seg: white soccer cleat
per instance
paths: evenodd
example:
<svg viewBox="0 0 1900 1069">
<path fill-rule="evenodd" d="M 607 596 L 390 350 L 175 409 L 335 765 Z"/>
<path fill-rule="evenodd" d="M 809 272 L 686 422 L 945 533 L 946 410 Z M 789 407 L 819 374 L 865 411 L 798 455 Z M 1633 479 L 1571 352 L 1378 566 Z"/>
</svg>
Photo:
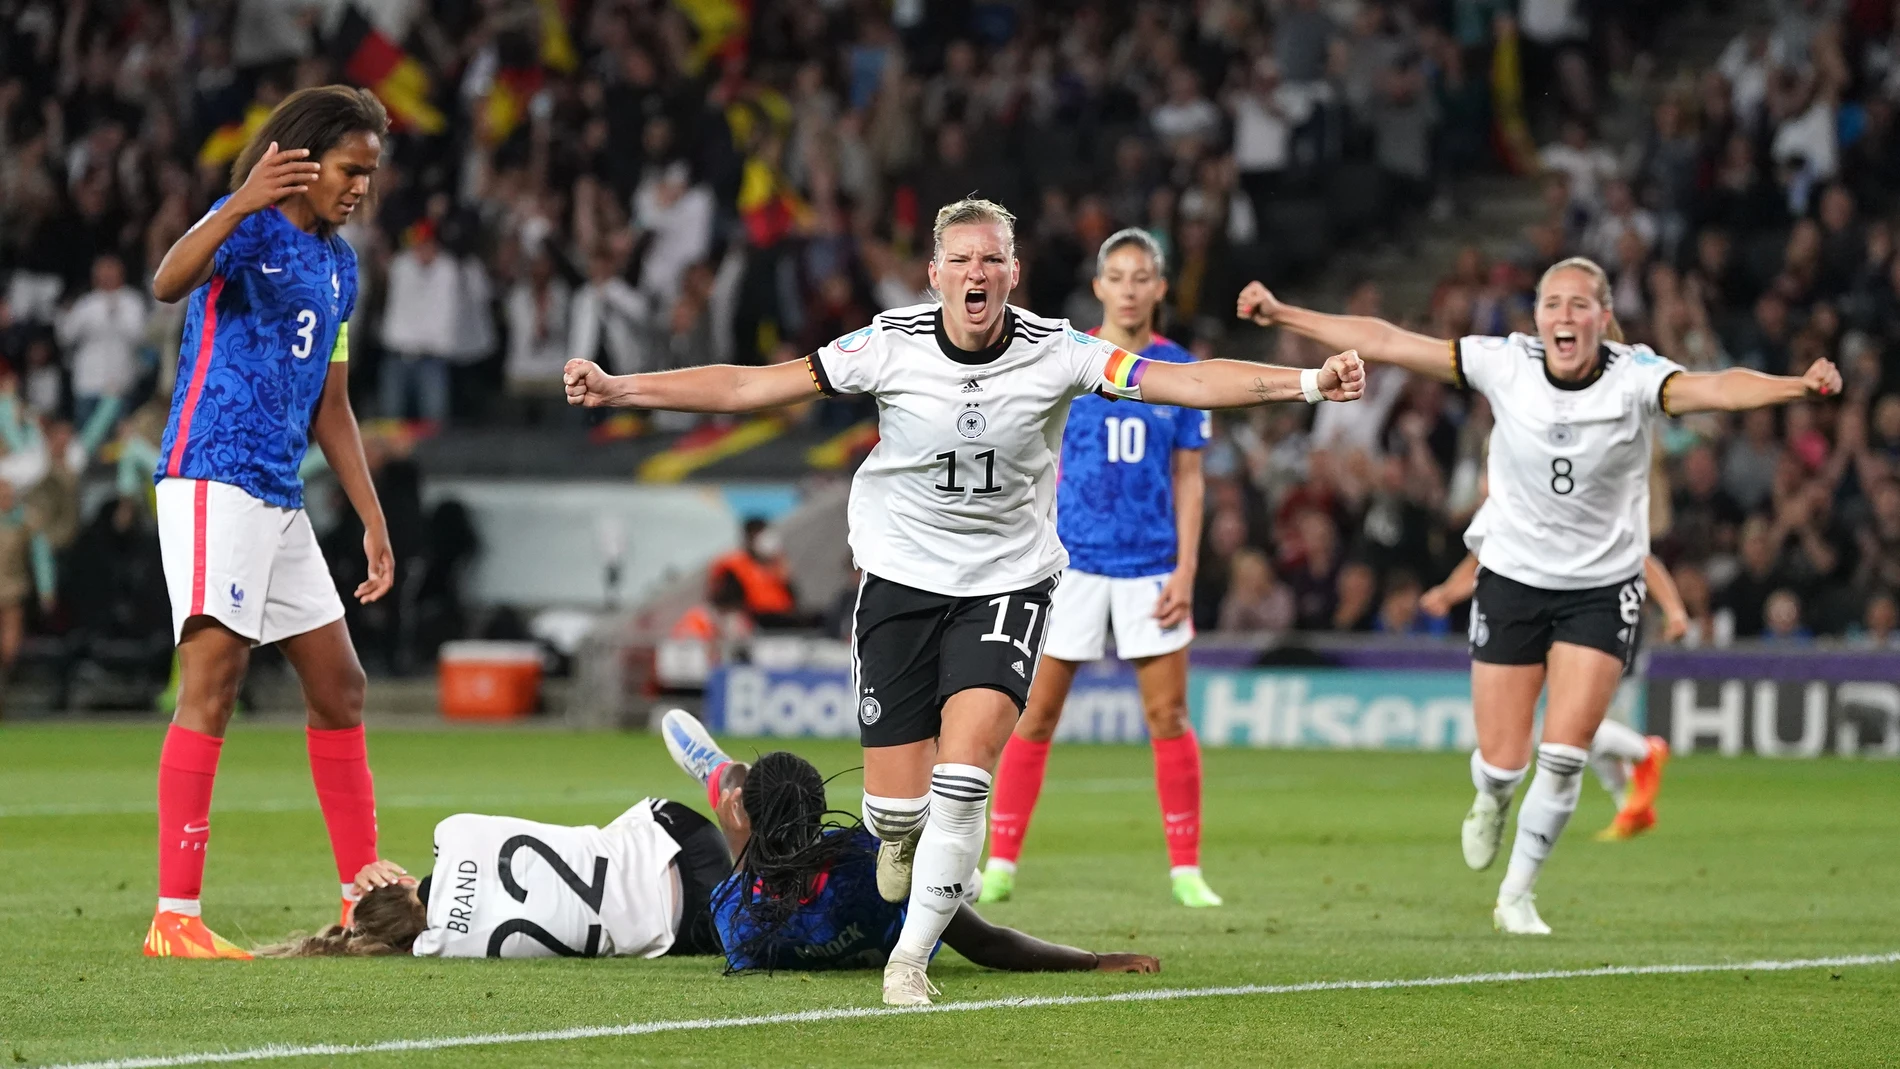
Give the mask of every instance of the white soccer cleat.
<svg viewBox="0 0 1900 1069">
<path fill-rule="evenodd" d="M 1473 870 L 1481 871 L 1491 866 L 1499 852 L 1507 816 L 1506 807 L 1490 794 L 1479 792 L 1462 823 L 1462 846 L 1465 863 Z"/>
<path fill-rule="evenodd" d="M 877 855 L 875 869 L 877 887 L 881 898 L 890 903 L 908 902 L 913 876 L 914 855 L 922 833 L 920 829 L 895 842 L 881 841 Z"/>
<path fill-rule="evenodd" d="M 702 723 L 690 714 L 680 709 L 671 709 L 664 714 L 661 723 L 661 734 L 670 755 L 680 768 L 702 784 L 706 784 L 715 770 L 731 760 L 716 744 Z"/>
<path fill-rule="evenodd" d="M 892 959 L 886 965 L 883 982 L 883 1003 L 892 1006 L 928 1006 L 932 1004 L 931 996 L 942 994 L 931 982 L 923 968 Z"/>
<path fill-rule="evenodd" d="M 1535 894 L 1528 892 L 1500 896 L 1494 910 L 1494 928 L 1503 933 L 1517 935 L 1551 935 L 1551 929 L 1539 916 L 1534 904 Z"/>
</svg>

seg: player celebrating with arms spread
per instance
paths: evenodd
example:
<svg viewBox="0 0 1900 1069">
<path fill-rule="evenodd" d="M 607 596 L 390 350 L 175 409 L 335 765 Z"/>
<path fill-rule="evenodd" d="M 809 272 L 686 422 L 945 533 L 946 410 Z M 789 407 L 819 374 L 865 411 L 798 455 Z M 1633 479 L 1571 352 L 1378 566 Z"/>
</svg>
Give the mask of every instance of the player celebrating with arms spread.
<svg viewBox="0 0 1900 1069">
<path fill-rule="evenodd" d="M 169 250 L 153 277 L 153 295 L 167 303 L 189 296 L 174 398 L 156 472 L 159 533 L 178 646 L 180 678 L 177 708 L 161 754 L 158 787 L 160 903 L 143 950 L 149 956 L 249 958 L 249 954 L 210 932 L 201 919 L 199 898 L 208 839 L 211 796 L 222 741 L 253 646 L 276 642 L 299 676 L 307 708 L 309 762 L 337 864 L 347 924 L 356 872 L 376 858 L 375 808 L 362 725 L 365 679 L 343 621 L 344 609 L 305 512 L 299 466 L 314 437 L 364 525 L 369 575 L 355 593 L 365 603 L 384 596 L 393 581 L 393 556 L 348 396 L 347 327 L 358 294 L 355 253 L 337 231 L 368 192 L 388 125 L 384 107 L 366 90 L 328 85 L 295 92 L 274 110 L 233 165 L 232 191 Z"/>
<path fill-rule="evenodd" d="M 1026 708 L 1001 757 L 981 902 L 1005 901 L 1013 892 L 1017 859 L 1042 785 L 1053 736 L 1079 665 L 1101 658 L 1112 625 L 1118 657 L 1133 662 L 1151 741 L 1175 900 L 1192 908 L 1222 904 L 1199 872 L 1201 761 L 1186 707 L 1187 647 L 1194 633 L 1190 616 L 1202 517 L 1201 451 L 1210 434 L 1208 413 L 1159 405 L 1132 408 L 1087 395 L 1074 401 L 1063 441 L 1058 499 L 1058 531 L 1071 560 L 1052 596 L 1049 638 Z M 1150 360 L 1191 364 L 1191 354 L 1152 331 L 1156 311 L 1166 292 L 1162 249 L 1146 232 L 1133 227 L 1110 236 L 1099 249 L 1094 291 L 1104 305 L 1105 323 L 1095 335 Z"/>
<path fill-rule="evenodd" d="M 1487 533 L 1477 550 L 1480 569 L 1471 610 L 1472 694 L 1479 744 L 1471 765 L 1478 797 L 1464 823 L 1466 861 L 1481 869 L 1497 851 L 1510 801 L 1528 768 L 1534 714 L 1540 693 L 1549 687 L 1538 768 L 1519 813 L 1517 836 L 1493 915 L 1496 928 L 1511 934 L 1549 934 L 1530 893 L 1539 870 L 1575 809 L 1591 742 L 1635 647 L 1645 593 L 1652 426 L 1659 417 L 1711 410 L 1739 411 L 1839 393 L 1841 378 L 1829 360 L 1816 361 L 1801 378 L 1772 376 L 1740 369 L 1695 374 L 1639 345 L 1624 344 L 1612 310 L 1608 280 L 1596 262 L 1573 257 L 1549 267 L 1539 282 L 1535 308 L 1537 335 L 1432 339 L 1378 319 L 1324 314 L 1283 304 L 1256 281 L 1239 294 L 1237 313 L 1263 326 L 1277 324 L 1327 345 L 1354 346 L 1367 357 L 1484 394 L 1496 418 L 1489 440 Z"/>
<path fill-rule="evenodd" d="M 820 394 L 869 393 L 879 402 L 879 442 L 854 476 L 849 511 L 850 546 L 864 574 L 853 619 L 854 680 L 864 749 L 865 823 L 880 840 L 879 887 L 888 901 L 909 900 L 903 932 L 885 970 L 884 1000 L 896 1006 L 929 1003 L 928 958 L 962 898 L 982 851 L 992 770 L 1026 700 L 1056 577 L 1068 561 L 1055 527 L 1057 453 L 1071 400 L 1092 392 L 1161 404 L 1213 409 L 1296 399 L 1351 401 L 1363 389 L 1363 366 L 1348 352 L 1306 371 L 1223 360 L 1184 365 L 1148 360 L 1006 303 L 1019 277 L 1011 213 L 987 200 L 964 200 L 938 211 L 929 280 L 945 301 L 882 312 L 870 325 L 823 347 L 804 361 L 765 367 L 716 366 L 613 377 L 589 361 L 570 361 L 564 376 L 572 404 L 736 413 L 792 403 Z"/>
</svg>

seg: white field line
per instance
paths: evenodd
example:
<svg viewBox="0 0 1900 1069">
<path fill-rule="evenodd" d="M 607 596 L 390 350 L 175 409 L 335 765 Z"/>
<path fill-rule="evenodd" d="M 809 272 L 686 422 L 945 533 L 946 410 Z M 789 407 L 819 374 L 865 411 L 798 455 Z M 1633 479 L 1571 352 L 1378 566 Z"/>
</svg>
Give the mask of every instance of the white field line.
<svg viewBox="0 0 1900 1069">
<path fill-rule="evenodd" d="M 478 1034 L 352 1044 L 268 1045 L 246 1049 L 62 1064 L 48 1069 L 155 1069 L 318 1056 L 345 1057 L 371 1054 L 569 1041 L 654 1034 L 932 1014 L 1224 997 L 1440 987 L 1567 979 L 1732 972 L 1775 972 L 1827 967 L 1900 964 L 1900 952 L 1801 959 L 1719 963 L 1613 966 L 1585 969 L 1482 973 L 1407 979 L 1315 981 L 1293 984 L 1151 989 L 1103 995 L 1043 996 L 946 1003 L 924 1007 L 844 1007 L 752 1016 L 651 1021 L 528 1032 Z"/>
<path fill-rule="evenodd" d="M 633 789 L 592 789 L 583 791 L 505 794 L 389 795 L 377 799 L 378 810 L 475 807 L 490 810 L 506 806 L 611 803 L 630 805 L 641 796 Z M 69 817 L 111 815 L 155 815 L 156 801 L 131 802 L 65 802 L 0 805 L 0 818 Z M 1155 789 L 1152 778 L 1106 778 L 1095 779 L 1049 780 L 1044 789 L 1052 792 L 1093 794 L 1147 792 Z M 317 809 L 314 793 L 297 797 L 265 798 L 214 803 L 213 815 L 313 811 Z M 861 793 L 858 788 L 835 784 L 830 791 L 838 799 L 855 798 Z M 681 784 L 680 797 L 696 797 L 704 791 Z"/>
</svg>

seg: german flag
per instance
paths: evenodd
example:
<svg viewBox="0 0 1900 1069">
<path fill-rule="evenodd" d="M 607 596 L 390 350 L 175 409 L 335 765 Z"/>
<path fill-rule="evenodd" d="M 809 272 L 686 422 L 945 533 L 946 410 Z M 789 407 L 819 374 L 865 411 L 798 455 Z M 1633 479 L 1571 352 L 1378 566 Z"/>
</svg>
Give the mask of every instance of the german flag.
<svg viewBox="0 0 1900 1069">
<path fill-rule="evenodd" d="M 427 70 L 395 42 L 374 27 L 356 7 L 349 6 L 332 38 L 331 53 L 341 63 L 345 81 L 374 91 L 389 112 L 393 128 L 429 134 L 440 134 L 446 127 L 446 118 L 429 100 L 431 85 Z"/>
<path fill-rule="evenodd" d="M 210 134 L 201 147 L 198 157 L 200 167 L 225 167 L 236 159 L 257 129 L 261 128 L 274 108 L 254 100 L 247 108 L 243 118 L 219 127 Z"/>
</svg>

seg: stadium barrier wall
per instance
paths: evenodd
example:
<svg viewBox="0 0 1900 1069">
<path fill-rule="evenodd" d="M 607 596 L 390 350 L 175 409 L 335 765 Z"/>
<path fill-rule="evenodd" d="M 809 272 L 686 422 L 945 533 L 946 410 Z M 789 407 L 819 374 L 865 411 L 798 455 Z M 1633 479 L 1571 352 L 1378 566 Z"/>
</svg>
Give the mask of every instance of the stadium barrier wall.
<svg viewBox="0 0 1900 1069">
<path fill-rule="evenodd" d="M 1475 745 L 1468 680 L 1464 674 L 1438 671 L 1347 671 L 1335 669 L 1195 669 L 1189 674 L 1189 708 L 1202 742 L 1208 746 L 1463 750 Z M 857 705 L 847 670 L 722 665 L 709 680 L 702 713 L 714 733 L 735 736 L 857 738 Z M 1146 736 L 1140 699 L 1131 668 L 1111 663 L 1078 673 L 1056 739 L 1073 742 L 1141 742 Z"/>
<path fill-rule="evenodd" d="M 1474 746 L 1467 658 L 1456 645 L 1334 641 L 1266 650 L 1236 636 L 1211 636 L 1194 650 L 1187 701 L 1197 732 L 1207 746 L 1463 751 Z M 1676 753 L 1757 754 L 1768 757 L 1900 757 L 1900 655 L 1888 652 L 1736 648 L 1724 650 L 1658 650 L 1648 657 L 1645 675 L 1627 686 L 1613 715 L 1669 740 Z M 858 732 L 849 672 L 836 666 L 776 667 L 733 665 L 715 669 L 705 694 L 704 715 L 713 731 L 733 736 L 854 738 Z M 1132 668 L 1107 660 L 1079 672 L 1056 738 L 1074 742 L 1137 742 L 1146 737 Z M 1264 659 L 1303 663 L 1255 668 Z"/>
</svg>

